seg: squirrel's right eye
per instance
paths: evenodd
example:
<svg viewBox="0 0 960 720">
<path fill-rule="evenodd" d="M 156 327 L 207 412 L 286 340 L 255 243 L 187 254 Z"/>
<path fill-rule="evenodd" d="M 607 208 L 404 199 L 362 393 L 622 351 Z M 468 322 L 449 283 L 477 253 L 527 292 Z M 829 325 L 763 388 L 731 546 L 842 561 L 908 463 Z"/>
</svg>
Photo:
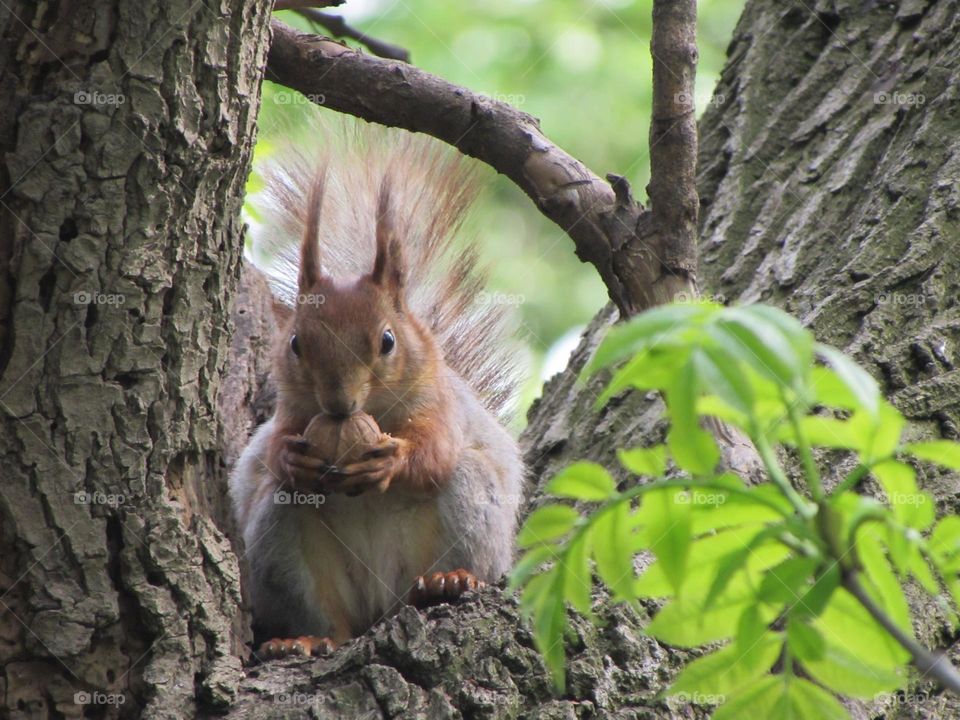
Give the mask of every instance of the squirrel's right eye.
<svg viewBox="0 0 960 720">
<path fill-rule="evenodd" d="M 290 346 L 292 351 L 295 356 L 300 357 L 300 349 L 297 337 L 296 335 L 292 335 L 290 342 Z"/>
</svg>

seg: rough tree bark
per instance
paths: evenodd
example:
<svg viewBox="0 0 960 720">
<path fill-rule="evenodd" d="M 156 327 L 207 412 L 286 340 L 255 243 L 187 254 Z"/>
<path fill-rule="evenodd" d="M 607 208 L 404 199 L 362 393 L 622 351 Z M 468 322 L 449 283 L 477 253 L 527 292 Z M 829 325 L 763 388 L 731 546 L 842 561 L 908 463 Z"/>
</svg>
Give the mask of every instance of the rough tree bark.
<svg viewBox="0 0 960 720">
<path fill-rule="evenodd" d="M 240 614 L 237 561 L 217 524 L 226 516 L 216 401 L 221 372 L 229 351 L 228 310 L 239 274 L 243 235 L 239 214 L 252 148 L 268 34 L 269 2 L 143 2 L 132 0 L 38 3 L 10 0 L 0 10 L 0 524 L 0 717 L 114 716 L 189 717 L 201 706 L 222 707 L 233 695 L 247 629 Z"/>
<path fill-rule="evenodd" d="M 127 711 L 147 702 L 154 714 L 195 715 L 194 693 L 216 704 L 232 696 L 236 563 L 205 516 L 204 491 L 222 498 L 223 477 L 217 465 L 213 392 L 227 348 L 223 313 L 236 274 L 240 230 L 233 226 L 253 120 L 236 102 L 260 64 L 264 16 L 246 7 L 231 14 L 229 34 L 200 6 L 186 28 L 173 10 L 151 21 L 127 13 L 106 54 L 110 65 L 123 63 L 126 34 L 158 40 L 164 19 L 178 26 L 146 73 L 127 78 L 128 103 L 117 110 L 148 144 L 118 173 L 115 153 L 129 143 L 98 144 L 95 117 L 81 124 L 85 143 L 49 134 L 77 109 L 57 96 L 78 89 L 57 63 L 38 63 L 40 80 L 5 72 L 0 92 L 23 99 L 25 111 L 0 116 L 8 185 L 37 160 L 41 162 L 5 197 L 0 290 L 14 299 L 0 326 L 7 333 L 2 360 L 3 471 L 0 499 L 2 593 L 5 707 L 22 716 L 77 712 L 71 697 L 75 689 L 124 687 Z M 713 107 L 700 122 L 701 270 L 703 290 L 735 300 L 775 302 L 795 312 L 825 340 L 850 350 L 880 378 L 917 436 L 958 436 L 957 305 L 960 260 L 950 245 L 958 230 L 960 15 L 957 0 L 872 4 L 843 0 L 791 4 L 754 0 L 745 9 Z M 643 619 L 616 607 L 602 610 L 603 628 L 575 620 L 567 640 L 571 663 L 566 697 L 555 697 L 513 600 L 492 587 L 459 604 L 420 612 L 407 609 L 326 659 L 275 662 L 246 670 L 228 717 L 361 717 L 702 717 L 704 710 L 656 698 L 686 656 L 641 635 Z M 656 399 L 626 394 L 597 415 L 591 407 L 597 386 L 576 387 L 574 377 L 616 311 L 608 308 L 593 321 L 567 372 L 548 383 L 524 436 L 535 504 L 538 489 L 553 472 L 575 458 L 592 458 L 615 469 L 614 448 L 656 440 L 663 428 Z M 852 707 L 858 717 L 957 717 L 960 711 L 941 696 L 919 694 L 913 701 Z M 242 321 L 249 329 L 232 347 L 246 359 L 238 373 L 249 380 L 263 371 L 252 350 L 262 343 L 264 302 L 251 279 Z M 103 293 L 128 293 L 129 322 L 73 305 L 72 293 L 88 289 L 70 271 Z M 207 144 L 221 125 L 190 115 L 198 96 L 176 94 L 193 72 L 206 77 L 188 86 L 237 130 L 225 147 Z M 128 492 L 128 513 L 72 504 L 72 493 L 79 489 Z M 924 607 L 916 631 L 930 645 L 952 646 L 934 607 Z M 926 476 L 942 514 L 959 502 L 956 475 Z M 6 23 L 4 53 L 45 52 L 26 29 Z M 28 23 L 50 47 L 56 26 L 28 11 Z M 264 400 L 236 384 L 229 408 Z M 224 49 L 225 66 L 209 60 L 207 47 Z M 236 44 L 242 22 L 253 39 L 241 49 Z M 23 239 L 28 228 L 51 247 L 52 251 Z M 7 385 L 26 372 L 25 382 L 6 397 Z M 162 130 L 160 145 L 151 145 L 147 132 Z M 86 16 L 75 13 L 61 22 L 83 23 Z M 96 25 L 82 37 L 103 37 Z"/>
</svg>

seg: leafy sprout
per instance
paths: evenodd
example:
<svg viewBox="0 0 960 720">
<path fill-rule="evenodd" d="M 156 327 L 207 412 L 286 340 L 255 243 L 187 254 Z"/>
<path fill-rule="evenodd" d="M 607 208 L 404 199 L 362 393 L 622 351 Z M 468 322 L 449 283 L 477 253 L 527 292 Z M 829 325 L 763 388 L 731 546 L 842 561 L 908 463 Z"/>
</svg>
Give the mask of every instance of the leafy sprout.
<svg viewBox="0 0 960 720">
<path fill-rule="evenodd" d="M 960 518 L 949 516 L 935 524 L 933 497 L 918 487 L 912 459 L 960 471 L 960 444 L 945 441 L 902 444 L 903 416 L 883 397 L 873 377 L 840 351 L 819 343 L 791 315 L 765 305 L 727 308 L 709 302 L 661 306 L 611 329 L 584 371 L 584 378 L 613 369 L 597 407 L 628 388 L 661 392 L 670 424 L 664 445 L 620 450 L 618 463 L 642 480 L 622 490 L 604 466 L 580 461 L 561 471 L 544 489 L 554 501 L 531 513 L 517 540 L 524 553 L 511 575 L 512 586 L 522 587 L 521 608 L 532 622 L 535 641 L 559 689 L 564 688 L 566 605 L 591 618 L 595 575 L 618 603 L 657 598 L 665 602 L 646 630 L 661 642 L 686 649 L 721 643 L 685 667 L 666 693 L 718 703 L 713 718 L 755 717 L 847 718 L 835 695 L 868 698 L 905 686 L 909 661 L 920 665 L 924 654 L 915 647 L 903 584 L 912 579 L 954 614 L 960 597 Z M 735 473 L 719 471 L 720 450 L 701 421 L 709 416 L 739 429 L 751 439 L 765 468 L 766 482 L 748 487 Z M 856 460 L 855 468 L 829 488 L 825 486 L 814 448 L 841 450 Z M 777 446 L 794 448 L 802 480 L 795 486 L 778 460 Z M 883 502 L 855 491 L 868 474 L 884 489 Z M 633 560 L 647 552 L 653 560 L 638 577 Z M 568 501 L 592 505 L 584 515 Z"/>
</svg>

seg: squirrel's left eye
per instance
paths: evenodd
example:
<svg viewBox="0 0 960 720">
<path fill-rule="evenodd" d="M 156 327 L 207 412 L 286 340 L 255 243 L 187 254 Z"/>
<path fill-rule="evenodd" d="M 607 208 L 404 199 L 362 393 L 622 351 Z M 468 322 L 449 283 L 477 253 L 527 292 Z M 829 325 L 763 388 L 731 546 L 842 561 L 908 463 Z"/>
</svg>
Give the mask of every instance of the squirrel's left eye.
<svg viewBox="0 0 960 720">
<path fill-rule="evenodd" d="M 381 345 L 380 349 L 381 355 L 387 355 L 391 353 L 395 347 L 396 343 L 396 339 L 393 332 L 389 329 L 385 329 L 381 339 Z"/>
<path fill-rule="evenodd" d="M 290 340 L 290 344 L 291 350 L 295 356 L 300 357 L 300 349 L 298 340 L 296 335 L 293 335 Z"/>
</svg>

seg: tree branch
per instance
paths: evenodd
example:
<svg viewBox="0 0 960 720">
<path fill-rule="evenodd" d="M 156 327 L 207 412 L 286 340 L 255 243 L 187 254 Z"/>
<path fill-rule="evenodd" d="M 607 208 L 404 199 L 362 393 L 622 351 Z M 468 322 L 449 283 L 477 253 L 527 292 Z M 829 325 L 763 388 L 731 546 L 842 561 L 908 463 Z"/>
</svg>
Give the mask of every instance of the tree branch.
<svg viewBox="0 0 960 720">
<path fill-rule="evenodd" d="M 273 11 L 292 10 L 298 10 L 308 8 L 327 7 L 338 6 L 343 4 L 346 0 L 275 0 Z"/>
<path fill-rule="evenodd" d="M 362 44 L 376 55 L 385 58 L 398 60 L 407 63 L 410 59 L 410 53 L 405 48 L 371 37 L 347 24 L 342 16 L 334 15 L 310 8 L 303 8 L 295 11 L 306 18 L 313 24 L 326 30 L 336 37 L 352 39 Z"/>
<path fill-rule="evenodd" d="M 843 575 L 843 587 L 858 600 L 876 621 L 912 655 L 914 666 L 925 676 L 931 677 L 943 687 L 960 696 L 960 674 L 945 654 L 932 652 L 916 640 L 913 636 L 902 629 L 875 603 L 862 586 L 855 571 L 845 571 Z"/>
<path fill-rule="evenodd" d="M 698 54 L 696 43 L 696 0 L 654 0 L 651 46 L 653 61 L 653 103 L 649 137 L 651 166 L 651 177 L 647 190 L 650 200 L 654 230 L 660 237 L 660 257 L 666 268 L 680 276 L 694 276 L 697 268 L 697 239 L 699 200 L 696 185 L 696 170 L 698 143 L 694 98 L 694 87 Z"/>
<path fill-rule="evenodd" d="M 450 83 L 413 66 L 367 56 L 335 42 L 306 34 L 273 20 L 273 40 L 268 59 L 267 78 L 310 96 L 323 97 L 325 106 L 376 123 L 429 134 L 486 163 L 512 180 L 534 201 L 543 214 L 560 226 L 573 239 L 578 258 L 595 266 L 606 285 L 611 299 L 625 316 L 672 299 L 678 292 L 692 291 L 694 277 L 687 264 L 674 260 L 686 254 L 663 250 L 671 235 L 660 236 L 653 226 L 650 213 L 632 199 L 626 179 L 616 178 L 617 190 L 543 136 L 537 119 L 514 108 Z M 669 167 L 674 154 L 660 154 L 667 166 L 656 177 L 674 177 Z M 678 86 L 692 95 L 692 74 L 686 73 Z"/>
</svg>

